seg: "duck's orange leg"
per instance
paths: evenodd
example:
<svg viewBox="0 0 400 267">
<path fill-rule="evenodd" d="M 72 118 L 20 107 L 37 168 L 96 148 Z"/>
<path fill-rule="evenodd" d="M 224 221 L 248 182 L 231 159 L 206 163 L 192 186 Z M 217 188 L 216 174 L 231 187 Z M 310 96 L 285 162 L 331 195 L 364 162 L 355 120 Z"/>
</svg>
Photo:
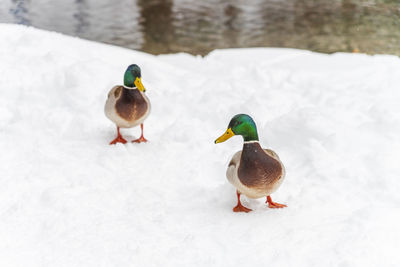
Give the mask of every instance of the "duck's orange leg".
<svg viewBox="0 0 400 267">
<path fill-rule="evenodd" d="M 117 131 L 118 135 L 114 140 L 110 142 L 110 146 L 111 145 L 118 143 L 122 143 L 124 144 L 128 142 L 122 137 L 122 135 L 120 133 L 119 127 L 117 125 Z"/>
<path fill-rule="evenodd" d="M 270 196 L 267 196 L 266 204 L 267 202 L 270 209 L 271 208 L 283 208 L 288 206 L 286 205 L 274 202 L 272 200 Z"/>
<path fill-rule="evenodd" d="M 143 122 L 141 125 L 141 134 L 140 138 L 137 139 L 132 141 L 132 142 L 136 143 L 147 142 L 147 139 L 144 138 L 143 133 Z"/>
<path fill-rule="evenodd" d="M 252 211 L 252 209 L 247 208 L 242 205 L 240 201 L 240 193 L 237 191 L 236 190 L 238 202 L 237 207 L 236 205 L 233 209 L 234 212 L 247 212 L 245 213 Z"/>
</svg>

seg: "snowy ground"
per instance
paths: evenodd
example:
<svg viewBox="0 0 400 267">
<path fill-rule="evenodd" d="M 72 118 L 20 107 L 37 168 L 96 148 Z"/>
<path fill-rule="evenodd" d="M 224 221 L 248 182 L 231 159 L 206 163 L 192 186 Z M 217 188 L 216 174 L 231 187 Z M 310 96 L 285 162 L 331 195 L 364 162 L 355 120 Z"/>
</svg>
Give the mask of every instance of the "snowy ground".
<svg viewBox="0 0 400 267">
<path fill-rule="evenodd" d="M 327 55 L 292 49 L 238 49 L 214 51 L 205 58 L 183 54 L 156 56 L 20 26 L 0 24 L 0 266 L 249 266 L 400 266 L 400 224 L 400 58 L 393 56 L 369 56 L 361 54 L 341 54 Z M 272 199 L 290 206 L 281 210 L 267 209 L 263 199 L 249 200 L 243 197 L 243 203 L 255 211 L 248 214 L 234 214 L 231 209 L 236 203 L 235 189 L 226 181 L 225 172 L 229 159 L 243 144 L 238 136 L 217 146 L 212 142 L 224 131 L 231 117 L 238 113 L 247 113 L 253 116 L 258 125 L 261 144 L 278 152 L 287 169 L 287 179 Z M 115 137 L 115 126 L 103 115 L 103 106 L 109 89 L 116 84 L 121 84 L 124 70 L 131 62 L 142 66 L 143 80 L 153 107 L 152 113 L 145 123 L 145 135 L 150 143 L 109 146 L 108 142 Z M 122 131 L 130 139 L 138 137 L 140 131 L 136 128 Z"/>
</svg>

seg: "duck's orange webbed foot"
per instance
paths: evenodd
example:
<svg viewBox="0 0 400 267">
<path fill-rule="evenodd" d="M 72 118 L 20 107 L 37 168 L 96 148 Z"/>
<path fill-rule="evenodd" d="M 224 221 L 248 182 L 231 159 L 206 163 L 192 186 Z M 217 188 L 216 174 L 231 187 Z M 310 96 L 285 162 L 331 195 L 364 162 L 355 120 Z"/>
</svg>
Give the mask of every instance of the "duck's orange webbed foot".
<svg viewBox="0 0 400 267">
<path fill-rule="evenodd" d="M 141 137 L 137 139 L 132 141 L 134 143 L 139 143 L 146 142 L 149 140 L 145 139 L 142 135 Z"/>
<path fill-rule="evenodd" d="M 232 211 L 237 212 L 245 212 L 247 213 L 253 210 L 248 208 L 247 208 L 240 204 L 240 203 L 232 209 L 234 210 Z"/>
<path fill-rule="evenodd" d="M 112 141 L 111 140 L 110 145 L 112 145 L 118 143 L 122 143 L 124 144 L 128 142 L 123 138 L 121 134 L 120 135 L 119 127 L 117 127 L 118 136 Z"/>
<path fill-rule="evenodd" d="M 114 140 L 110 142 L 110 146 L 111 145 L 118 143 L 122 143 L 124 144 L 128 142 L 121 136 L 118 136 L 118 137 L 114 139 Z"/>
<path fill-rule="evenodd" d="M 144 138 L 143 133 L 143 124 L 141 124 L 141 134 L 140 138 L 137 139 L 132 141 L 134 143 L 138 143 L 147 142 L 148 140 Z"/>
<path fill-rule="evenodd" d="M 268 203 L 268 207 L 271 208 L 282 208 L 287 207 L 287 205 L 274 202 L 272 200 L 270 196 L 267 196 L 266 204 L 267 203 Z"/>
<path fill-rule="evenodd" d="M 233 209 L 234 212 L 247 212 L 245 213 L 252 211 L 252 209 L 247 208 L 242 205 L 240 201 L 240 194 L 237 190 L 237 196 L 238 202 L 237 207 L 236 205 Z"/>
</svg>

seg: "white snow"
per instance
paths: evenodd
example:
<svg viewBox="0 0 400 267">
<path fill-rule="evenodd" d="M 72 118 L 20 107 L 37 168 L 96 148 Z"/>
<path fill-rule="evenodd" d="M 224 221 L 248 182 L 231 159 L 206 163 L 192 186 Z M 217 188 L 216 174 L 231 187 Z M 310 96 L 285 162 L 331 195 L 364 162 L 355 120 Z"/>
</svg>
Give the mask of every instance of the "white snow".
<svg viewBox="0 0 400 267">
<path fill-rule="evenodd" d="M 393 56 L 336 53 L 328 55 L 299 50 L 269 48 L 216 50 L 204 58 L 183 54 L 156 56 L 17 25 L 0 24 L 0 266 L 221 266 L 400 266 L 400 224 L 400 58 Z M 225 171 L 230 158 L 243 145 L 240 136 L 215 146 L 214 140 L 225 131 L 231 117 L 238 113 L 249 113 L 257 122 L 261 144 L 276 151 L 287 168 L 286 180 L 271 199 L 289 206 L 285 209 L 275 210 L 267 208 L 263 199 L 253 200 L 242 197 L 243 204 L 255 211 L 247 214 L 233 214 L 232 208 L 236 203 L 235 189 L 226 180 Z M 153 108 L 144 128 L 148 144 L 107 145 L 116 136 L 115 126 L 104 116 L 103 109 L 108 90 L 113 86 L 122 83 L 124 69 L 133 62 L 141 66 L 144 83 Z M 140 128 L 122 130 L 123 135 L 130 140 L 140 135 Z"/>
</svg>

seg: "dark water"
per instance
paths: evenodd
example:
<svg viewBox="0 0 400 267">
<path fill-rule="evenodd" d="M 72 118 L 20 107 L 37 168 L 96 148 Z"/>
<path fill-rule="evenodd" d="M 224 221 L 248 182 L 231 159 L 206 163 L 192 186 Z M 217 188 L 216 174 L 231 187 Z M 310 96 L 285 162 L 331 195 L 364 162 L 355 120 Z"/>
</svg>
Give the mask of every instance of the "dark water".
<svg viewBox="0 0 400 267">
<path fill-rule="evenodd" d="M 204 54 L 216 48 L 241 47 L 294 47 L 323 52 L 352 51 L 356 50 L 367 53 L 387 53 L 400 55 L 400 0 L 257 0 L 117 0 L 0 0 L 0 22 L 6 22 L 24 24 L 84 38 L 141 50 L 155 54 L 185 51 L 194 54 Z"/>
</svg>

